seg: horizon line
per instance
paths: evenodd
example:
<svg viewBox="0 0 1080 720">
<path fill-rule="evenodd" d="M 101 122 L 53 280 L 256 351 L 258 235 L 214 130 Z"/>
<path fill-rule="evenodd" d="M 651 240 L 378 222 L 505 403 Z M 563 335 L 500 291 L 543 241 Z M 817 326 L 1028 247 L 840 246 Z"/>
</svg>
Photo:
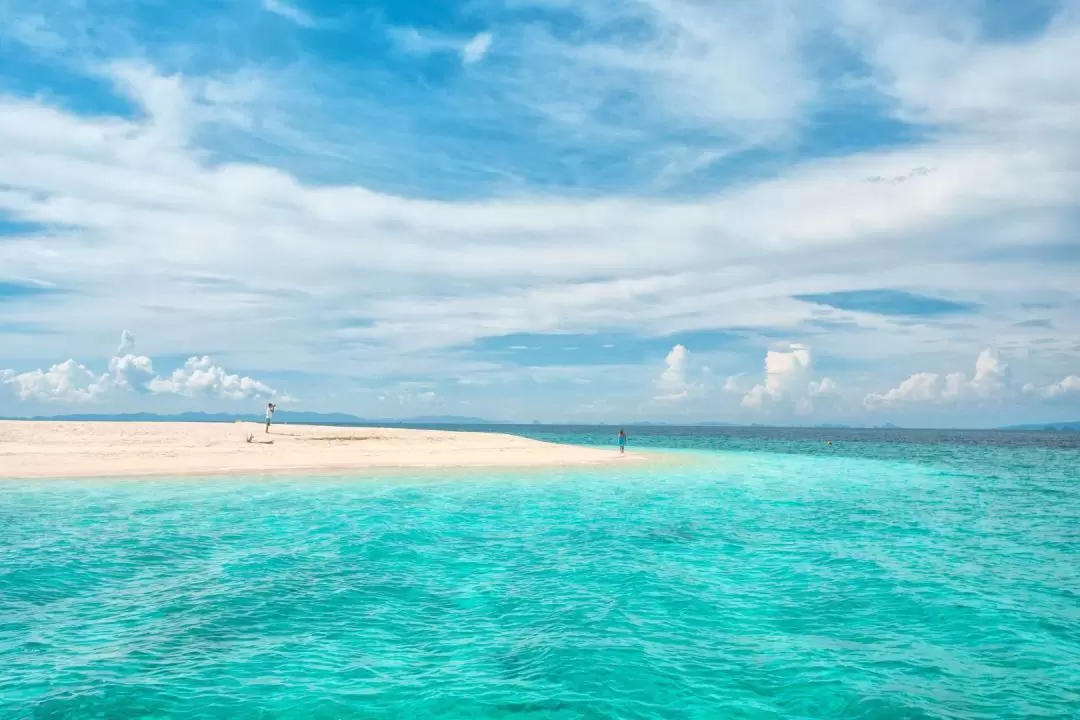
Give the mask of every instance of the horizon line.
<svg viewBox="0 0 1080 720">
<path fill-rule="evenodd" d="M 908 427 L 889 422 L 873 425 L 838 423 L 799 424 L 745 423 L 707 420 L 692 422 L 673 422 L 654 420 L 638 420 L 619 423 L 613 422 L 567 422 L 499 420 L 449 415 L 416 416 L 401 418 L 366 418 L 351 413 L 292 410 L 282 410 L 279 415 L 286 416 L 290 414 L 331 417 L 336 416 L 366 424 L 437 425 L 463 426 L 568 427 L 624 427 L 633 428 L 656 427 L 684 428 L 719 427 L 739 429 L 769 428 L 778 429 L 952 431 L 1080 431 L 1080 420 L 1040 422 L 988 427 Z M 15 422 L 79 421 L 90 422 L 129 421 L 133 419 L 143 419 L 149 422 L 165 422 L 185 417 L 190 422 L 225 422 L 251 418 L 260 419 L 259 413 L 184 411 L 177 413 L 134 412 L 110 413 L 66 413 L 55 415 L 17 416 L 0 416 L 0 421 Z M 294 420 L 295 424 L 320 424 L 316 421 Z M 328 419 L 329 424 L 341 424 Z M 283 420 L 278 424 L 288 424 Z"/>
</svg>

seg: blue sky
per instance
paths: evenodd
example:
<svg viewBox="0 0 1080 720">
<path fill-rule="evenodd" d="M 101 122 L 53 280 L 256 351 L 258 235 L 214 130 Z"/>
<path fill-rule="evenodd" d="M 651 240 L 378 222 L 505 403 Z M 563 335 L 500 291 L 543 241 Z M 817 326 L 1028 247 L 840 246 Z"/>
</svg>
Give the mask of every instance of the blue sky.
<svg viewBox="0 0 1080 720">
<path fill-rule="evenodd" d="M 385 417 L 452 414 L 525 421 L 631 422 L 638 420 L 979 426 L 1080 417 L 1080 2 L 1065 0 L 928 2 L 689 0 L 473 0 L 464 3 L 224 0 L 179 3 L 0 0 L 0 416 L 97 411 L 247 410 L 275 396 L 287 407 Z"/>
</svg>

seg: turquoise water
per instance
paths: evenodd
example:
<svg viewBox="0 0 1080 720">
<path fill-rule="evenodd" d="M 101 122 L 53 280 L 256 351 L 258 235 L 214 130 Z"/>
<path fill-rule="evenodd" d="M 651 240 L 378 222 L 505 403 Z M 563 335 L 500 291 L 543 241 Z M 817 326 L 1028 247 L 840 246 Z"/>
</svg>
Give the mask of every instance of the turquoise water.
<svg viewBox="0 0 1080 720">
<path fill-rule="evenodd" d="M 158 480 L 0 482 L 0 718 L 36 718 L 1077 718 L 1080 704 L 1080 436 L 830 434 L 768 432 L 645 430 L 630 433 L 633 445 L 680 448 L 668 465 L 564 472 Z M 610 441 L 605 430 L 537 430 L 536 434 L 584 442 Z"/>
</svg>

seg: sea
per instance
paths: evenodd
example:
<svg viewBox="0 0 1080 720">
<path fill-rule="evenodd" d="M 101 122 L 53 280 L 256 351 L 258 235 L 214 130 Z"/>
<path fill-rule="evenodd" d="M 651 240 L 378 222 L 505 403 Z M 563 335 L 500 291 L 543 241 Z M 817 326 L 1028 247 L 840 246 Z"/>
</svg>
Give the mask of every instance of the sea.
<svg viewBox="0 0 1080 720">
<path fill-rule="evenodd" d="M 454 718 L 495 719 L 828 718 L 981 720 L 1080 717 L 1080 433 L 629 427 L 630 450 L 651 450 L 657 459 L 564 470 L 380 472 L 294 477 L 0 481 L 0 718 L 260 718 Z M 615 428 L 495 427 L 546 440 L 615 448 Z"/>
</svg>

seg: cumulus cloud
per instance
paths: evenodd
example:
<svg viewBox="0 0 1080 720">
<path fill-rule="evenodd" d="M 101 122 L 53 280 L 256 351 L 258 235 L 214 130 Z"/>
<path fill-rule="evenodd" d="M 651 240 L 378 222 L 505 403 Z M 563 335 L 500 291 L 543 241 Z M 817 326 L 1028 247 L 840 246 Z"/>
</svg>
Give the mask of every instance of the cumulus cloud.
<svg viewBox="0 0 1080 720">
<path fill-rule="evenodd" d="M 1068 397 L 1080 397 L 1080 376 L 1074 375 L 1069 375 L 1060 381 L 1043 387 L 1039 387 L 1032 384 L 1028 384 L 1023 387 L 1023 392 L 1051 400 Z"/>
<path fill-rule="evenodd" d="M 229 373 L 223 368 L 214 364 L 209 356 L 190 357 L 182 368 L 178 368 L 167 378 L 154 378 L 148 384 L 148 388 L 152 393 L 173 394 L 191 397 L 213 397 L 227 399 L 245 399 L 274 397 L 277 392 L 265 384 L 251 378 Z"/>
<path fill-rule="evenodd" d="M 890 406 L 903 403 L 912 403 L 935 402 L 943 395 L 944 380 L 939 374 L 927 372 L 921 372 L 913 375 L 903 381 L 900 385 L 881 394 L 868 394 L 864 400 L 864 404 L 870 408 L 885 406 Z"/>
<path fill-rule="evenodd" d="M 122 330 L 121 337 L 117 350 L 118 352 L 123 353 L 128 352 L 134 348 L 135 341 L 133 333 L 128 330 Z"/>
<path fill-rule="evenodd" d="M 149 385 L 155 376 L 151 359 L 144 356 L 137 356 L 133 354 L 128 354 L 109 358 L 109 376 L 117 387 L 128 388 L 140 391 L 149 390 Z"/>
<path fill-rule="evenodd" d="M 677 343 L 665 357 L 665 368 L 656 382 L 657 395 L 653 398 L 659 401 L 676 402 L 700 395 L 705 389 L 704 379 L 710 372 L 708 367 L 699 364 L 688 349 Z"/>
<path fill-rule="evenodd" d="M 108 391 L 110 387 L 110 379 L 108 375 L 97 375 L 83 365 L 71 359 L 45 370 L 35 370 L 19 374 L 9 370 L 0 374 L 0 383 L 12 387 L 17 397 L 23 400 L 35 400 L 80 403 L 92 401 Z"/>
<path fill-rule="evenodd" d="M 143 392 L 149 391 L 149 384 L 155 376 L 152 360 L 147 357 L 134 354 L 135 344 L 135 336 L 130 330 L 124 330 L 121 334 L 121 338 L 118 348 L 118 353 L 123 353 L 109 359 L 107 377 L 111 385 L 117 388 L 128 389 Z"/>
<path fill-rule="evenodd" d="M 1005 396 L 1012 392 L 1012 374 L 1008 365 L 1001 362 L 996 351 L 988 348 L 983 350 L 976 360 L 975 373 L 968 385 L 970 392 L 981 398 L 997 398 Z"/>
<path fill-rule="evenodd" d="M 811 356 L 809 348 L 799 344 L 792 344 L 789 351 L 768 351 L 765 360 L 765 382 L 752 390 L 754 397 L 775 396 L 783 394 L 790 388 L 797 385 L 805 384 L 805 378 L 809 370 L 811 362 Z"/>
<path fill-rule="evenodd" d="M 974 374 L 969 381 L 965 374 L 958 372 L 945 375 L 929 372 L 916 373 L 905 380 L 898 386 L 883 393 L 869 393 L 864 399 L 864 405 L 871 409 L 908 405 L 939 403 L 952 403 L 966 400 L 985 401 L 1002 400 L 1014 394 L 1015 390 L 1011 371 L 1008 365 L 1002 362 L 995 350 L 987 348 L 980 353 L 976 361 Z"/>
<path fill-rule="evenodd" d="M 764 381 L 750 389 L 743 397 L 741 404 L 744 408 L 759 409 L 781 406 L 792 406 L 800 414 L 807 414 L 813 411 L 813 398 L 834 393 L 837 389 L 836 383 L 831 378 L 811 379 L 812 354 L 809 348 L 801 344 L 791 344 L 787 351 L 771 350 L 766 353 Z"/>
<path fill-rule="evenodd" d="M 156 375 L 151 358 L 128 353 L 110 358 L 107 372 L 99 375 L 72 359 L 45 370 L 40 369 L 22 373 L 11 370 L 0 371 L 0 388 L 11 388 L 19 399 L 63 403 L 87 403 L 114 391 L 134 391 L 154 394 L 237 400 L 246 399 L 281 397 L 277 391 L 266 384 L 248 377 L 230 373 L 207 357 L 193 357 L 167 377 Z M 134 350 L 135 336 L 126 330 L 121 335 L 120 350 Z"/>
</svg>

